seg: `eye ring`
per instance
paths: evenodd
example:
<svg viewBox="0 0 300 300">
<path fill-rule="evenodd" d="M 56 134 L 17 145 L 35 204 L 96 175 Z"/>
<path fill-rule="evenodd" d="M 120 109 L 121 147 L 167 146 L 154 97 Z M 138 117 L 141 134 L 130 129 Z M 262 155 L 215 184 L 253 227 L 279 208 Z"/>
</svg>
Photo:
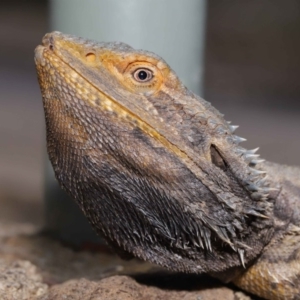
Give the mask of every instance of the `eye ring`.
<svg viewBox="0 0 300 300">
<path fill-rule="evenodd" d="M 133 75 L 133 78 L 138 82 L 143 83 L 148 82 L 152 80 L 154 76 L 152 71 L 150 69 L 144 68 L 139 68 L 135 70 L 132 75 Z"/>
</svg>

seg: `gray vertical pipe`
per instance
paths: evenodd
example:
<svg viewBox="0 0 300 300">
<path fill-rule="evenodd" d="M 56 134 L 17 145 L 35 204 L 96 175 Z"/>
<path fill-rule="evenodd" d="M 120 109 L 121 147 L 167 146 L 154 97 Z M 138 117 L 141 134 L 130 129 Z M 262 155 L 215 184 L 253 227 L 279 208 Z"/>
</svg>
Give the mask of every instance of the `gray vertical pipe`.
<svg viewBox="0 0 300 300">
<path fill-rule="evenodd" d="M 203 63 L 205 34 L 206 0 L 83 0 L 50 0 L 50 15 L 51 29 L 94 39 L 100 41 L 122 41 L 138 49 L 144 49 L 155 52 L 164 58 L 180 77 L 186 86 L 198 94 L 202 94 Z M 46 179 L 46 204 L 47 228 L 60 238 L 77 244 L 95 238 L 85 220 L 71 200 L 60 191 L 54 180 L 51 168 L 49 166 Z"/>
</svg>

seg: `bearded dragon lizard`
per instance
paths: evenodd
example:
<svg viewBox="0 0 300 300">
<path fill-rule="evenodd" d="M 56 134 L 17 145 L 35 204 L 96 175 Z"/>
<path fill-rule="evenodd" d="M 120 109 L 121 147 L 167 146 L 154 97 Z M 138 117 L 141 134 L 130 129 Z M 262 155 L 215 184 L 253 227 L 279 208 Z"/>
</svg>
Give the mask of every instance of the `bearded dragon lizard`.
<svg viewBox="0 0 300 300">
<path fill-rule="evenodd" d="M 255 150 L 247 150 L 239 144 L 245 140 L 234 134 L 237 126 L 230 125 L 213 106 L 187 89 L 163 59 L 153 53 L 135 49 L 123 43 L 101 43 L 56 32 L 45 34 L 42 44 L 35 49 L 35 59 L 45 112 L 48 154 L 58 181 L 77 203 L 97 232 L 104 236 L 108 243 L 122 255 L 134 256 L 175 271 L 194 273 L 207 273 L 227 282 L 231 281 L 242 289 L 267 299 L 300 299 L 300 168 L 283 166 L 260 160 Z"/>
</svg>

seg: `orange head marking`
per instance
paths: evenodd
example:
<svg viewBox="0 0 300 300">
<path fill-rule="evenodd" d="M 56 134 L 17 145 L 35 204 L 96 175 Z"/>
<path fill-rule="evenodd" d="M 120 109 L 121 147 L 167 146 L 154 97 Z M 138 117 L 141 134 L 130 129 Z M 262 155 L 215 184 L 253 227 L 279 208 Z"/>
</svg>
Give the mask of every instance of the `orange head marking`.
<svg viewBox="0 0 300 300">
<path fill-rule="evenodd" d="M 170 68 L 166 64 L 159 60 L 150 56 L 137 54 L 122 55 L 121 53 L 112 52 L 108 50 L 100 56 L 102 66 L 108 69 L 111 74 L 114 75 L 125 88 L 133 93 L 149 95 L 154 94 L 160 90 L 162 86 L 167 80 L 170 73 Z"/>
</svg>

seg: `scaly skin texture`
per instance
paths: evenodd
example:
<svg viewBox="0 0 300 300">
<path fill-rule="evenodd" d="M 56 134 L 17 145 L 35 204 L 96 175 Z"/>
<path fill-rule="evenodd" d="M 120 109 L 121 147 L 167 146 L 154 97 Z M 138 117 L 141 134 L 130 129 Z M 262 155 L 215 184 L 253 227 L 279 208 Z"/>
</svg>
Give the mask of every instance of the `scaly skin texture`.
<svg viewBox="0 0 300 300">
<path fill-rule="evenodd" d="M 123 256 L 135 256 L 173 270 L 194 273 L 208 273 L 225 281 L 232 281 L 241 288 L 268 299 L 300 299 L 300 254 L 299 169 L 261 162 L 253 149 L 248 151 L 239 145 L 243 139 L 233 134 L 236 127 L 228 124 L 220 113 L 207 102 L 186 89 L 168 65 L 158 56 L 149 52 L 134 49 L 122 43 L 99 43 L 56 32 L 45 35 L 43 45 L 36 47 L 35 58 L 39 81 L 42 93 L 46 120 L 48 154 L 59 183 L 76 201 L 97 232 L 103 235 L 111 246 Z"/>
</svg>

